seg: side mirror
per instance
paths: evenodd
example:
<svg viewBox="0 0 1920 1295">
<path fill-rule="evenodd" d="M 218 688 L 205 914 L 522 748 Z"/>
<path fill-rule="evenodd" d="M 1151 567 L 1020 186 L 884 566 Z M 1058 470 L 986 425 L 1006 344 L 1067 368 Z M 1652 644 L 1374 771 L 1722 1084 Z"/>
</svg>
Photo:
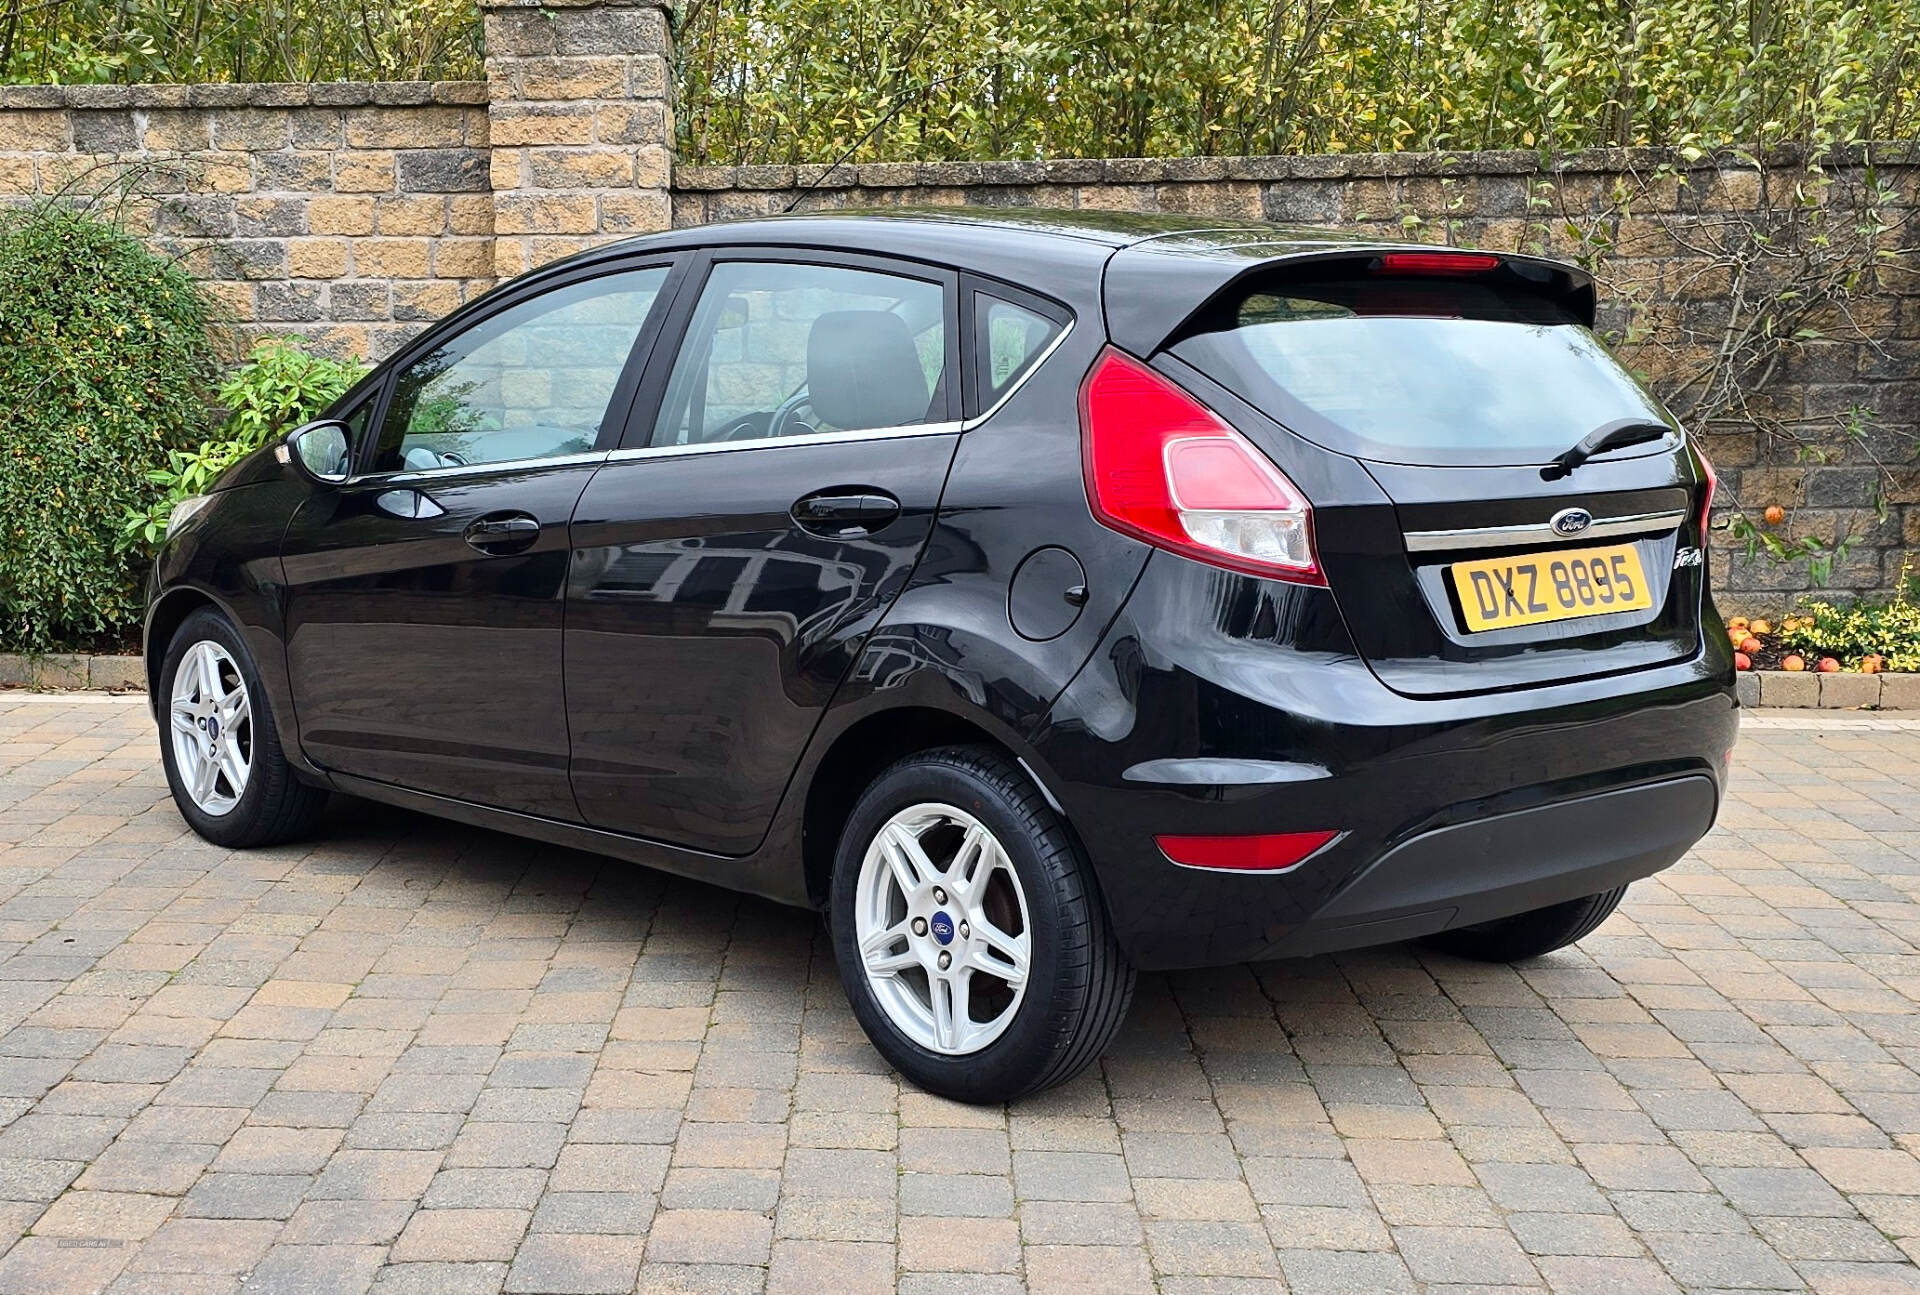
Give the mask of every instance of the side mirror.
<svg viewBox="0 0 1920 1295">
<path fill-rule="evenodd" d="M 317 483 L 336 484 L 346 481 L 350 472 L 351 445 L 346 424 L 337 420 L 319 420 L 301 426 L 288 435 L 283 449 L 286 457 Z"/>
</svg>

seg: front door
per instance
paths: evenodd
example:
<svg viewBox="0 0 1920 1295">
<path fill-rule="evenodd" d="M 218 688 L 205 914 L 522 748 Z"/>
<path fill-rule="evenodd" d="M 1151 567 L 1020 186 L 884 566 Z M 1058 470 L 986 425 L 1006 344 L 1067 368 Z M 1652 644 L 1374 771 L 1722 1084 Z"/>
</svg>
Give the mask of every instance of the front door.
<svg viewBox="0 0 1920 1295">
<path fill-rule="evenodd" d="M 624 420 L 669 266 L 647 265 L 589 272 L 515 294 L 471 322 L 458 319 L 395 368 L 373 445 L 360 447 L 363 476 L 311 498 L 293 518 L 282 553 L 288 591 L 288 665 L 305 751 L 327 769 L 437 794 L 567 820 L 579 819 L 566 776 L 568 753 L 560 644 L 572 511 Z"/>
<path fill-rule="evenodd" d="M 688 317 L 678 355 L 653 367 L 627 442 L 595 476 L 576 510 L 565 653 L 574 789 L 587 823 L 718 853 L 744 854 L 760 842 L 812 730 L 867 634 L 906 583 L 926 541 L 958 436 L 951 374 L 958 373 L 954 281 L 941 271 L 875 259 L 732 252 L 714 262 Z"/>
</svg>

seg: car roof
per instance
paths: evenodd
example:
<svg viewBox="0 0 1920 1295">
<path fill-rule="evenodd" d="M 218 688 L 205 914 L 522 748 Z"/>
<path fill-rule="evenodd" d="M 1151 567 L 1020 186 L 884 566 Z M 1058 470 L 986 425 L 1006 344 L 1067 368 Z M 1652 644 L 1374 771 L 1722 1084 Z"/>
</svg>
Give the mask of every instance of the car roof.
<svg viewBox="0 0 1920 1295">
<path fill-rule="evenodd" d="M 955 238 L 973 242 L 969 235 L 990 235 L 999 248 L 1048 247 L 1063 255 L 1096 251 L 1104 253 L 1149 241 L 1166 241 L 1194 254 L 1227 253 L 1254 243 L 1300 248 L 1349 246 L 1381 243 L 1350 231 L 1227 218 L 1101 210 L 1028 207 L 943 206 L 935 207 L 885 207 L 810 211 L 681 228 L 607 244 L 596 251 L 661 250 L 674 247 L 755 244 L 824 246 L 953 261 Z M 1073 243 L 1092 245 L 1084 250 L 1071 247 Z"/>
</svg>

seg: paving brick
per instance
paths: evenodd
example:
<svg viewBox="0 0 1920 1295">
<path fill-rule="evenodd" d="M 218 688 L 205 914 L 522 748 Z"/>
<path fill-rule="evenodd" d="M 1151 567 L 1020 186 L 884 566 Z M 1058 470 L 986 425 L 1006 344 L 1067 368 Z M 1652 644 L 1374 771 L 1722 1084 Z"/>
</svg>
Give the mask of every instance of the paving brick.
<svg viewBox="0 0 1920 1295">
<path fill-rule="evenodd" d="M 559 1233 L 537 1233 L 529 1236 L 519 1249 L 507 1278 L 507 1292 L 537 1292 L 543 1295 L 566 1292 L 582 1295 L 624 1295 L 634 1287 L 645 1243 L 644 1237 L 621 1237 Z"/>
<path fill-rule="evenodd" d="M 751 1211 L 682 1209 L 661 1211 L 655 1215 L 649 1238 L 647 1253 L 648 1262 L 677 1263 L 766 1264 L 770 1252 L 772 1223 L 765 1215 Z"/>
<path fill-rule="evenodd" d="M 384 1248 L 376 1245 L 323 1244 L 319 1245 L 275 1245 L 246 1279 L 246 1295 L 361 1295 L 370 1288 L 383 1259 Z"/>
<path fill-rule="evenodd" d="M 501 1261 L 511 1259 L 529 1222 L 531 1211 L 499 1208 L 449 1209 L 423 1209 L 413 1215 L 389 1254 L 392 1262 Z"/>
</svg>

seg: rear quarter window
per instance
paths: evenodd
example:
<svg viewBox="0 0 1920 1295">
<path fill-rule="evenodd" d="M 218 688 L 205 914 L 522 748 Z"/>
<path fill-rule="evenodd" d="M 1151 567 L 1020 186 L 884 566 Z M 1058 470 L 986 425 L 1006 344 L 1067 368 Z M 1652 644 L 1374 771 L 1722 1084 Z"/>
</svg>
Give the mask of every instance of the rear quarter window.
<svg viewBox="0 0 1920 1295">
<path fill-rule="evenodd" d="M 1603 424 L 1626 416 L 1672 422 L 1588 328 L 1556 303 L 1522 291 L 1450 279 L 1371 276 L 1362 278 L 1257 280 L 1207 307 L 1171 348 L 1174 354 L 1300 435 L 1337 451 L 1382 461 L 1444 465 L 1545 463 Z"/>
</svg>

